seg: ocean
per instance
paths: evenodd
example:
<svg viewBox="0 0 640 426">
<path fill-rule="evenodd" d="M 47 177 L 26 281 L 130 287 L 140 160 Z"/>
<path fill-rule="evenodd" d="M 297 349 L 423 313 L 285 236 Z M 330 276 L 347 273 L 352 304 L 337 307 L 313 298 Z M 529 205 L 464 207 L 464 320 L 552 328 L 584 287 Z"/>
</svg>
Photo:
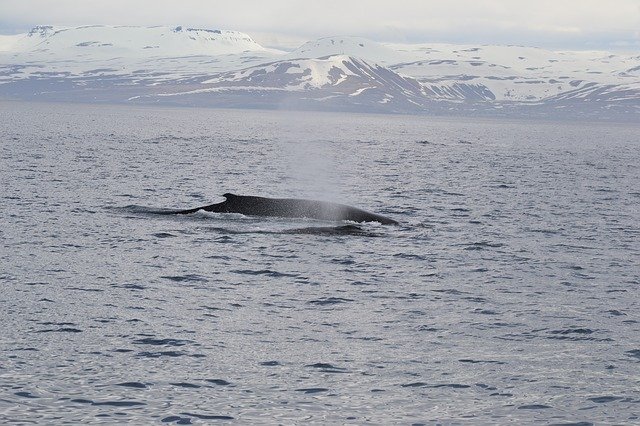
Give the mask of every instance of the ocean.
<svg viewBox="0 0 640 426">
<path fill-rule="evenodd" d="M 640 423 L 640 125 L 446 118 L 442 117 L 2 102 L 0 108 L 0 422 L 20 424 L 134 423 L 203 424 L 226 422 L 241 424 L 634 424 Z M 372 223 L 354 225 L 355 233 L 307 232 L 311 229 L 346 225 L 342 223 L 199 212 L 180 216 L 154 214 L 159 209 L 190 208 L 222 201 L 226 192 L 280 198 L 306 198 L 340 202 L 392 217 L 401 224 L 388 226 Z"/>
</svg>

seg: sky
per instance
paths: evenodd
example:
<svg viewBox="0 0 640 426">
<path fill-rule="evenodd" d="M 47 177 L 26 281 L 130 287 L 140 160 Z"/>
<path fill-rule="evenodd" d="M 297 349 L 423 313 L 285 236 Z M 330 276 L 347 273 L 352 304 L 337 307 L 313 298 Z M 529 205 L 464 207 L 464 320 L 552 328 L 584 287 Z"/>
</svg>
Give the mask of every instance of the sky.
<svg viewBox="0 0 640 426">
<path fill-rule="evenodd" d="M 237 30 L 247 33 L 264 46 L 294 48 L 306 41 L 328 36 L 345 35 L 360 36 L 383 42 L 427 43 L 432 42 L 483 44 L 510 44 L 560 49 L 590 50 L 595 49 L 640 52 L 640 0 L 392 0 L 321 0 L 296 1 L 290 0 L 227 0 L 223 1 L 203 0 L 0 0 L 0 34 L 8 35 L 22 33 L 37 25 L 76 26 L 94 24 L 117 25 L 160 25 Z"/>
</svg>

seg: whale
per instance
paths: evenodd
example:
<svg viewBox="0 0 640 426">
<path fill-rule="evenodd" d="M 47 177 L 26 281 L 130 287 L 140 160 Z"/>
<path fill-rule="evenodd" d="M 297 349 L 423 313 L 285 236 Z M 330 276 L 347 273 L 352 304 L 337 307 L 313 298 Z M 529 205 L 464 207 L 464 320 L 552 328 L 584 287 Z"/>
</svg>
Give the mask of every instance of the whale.
<svg viewBox="0 0 640 426">
<path fill-rule="evenodd" d="M 249 216 L 260 216 L 290 218 L 305 218 L 330 221 L 377 222 L 386 225 L 398 224 L 397 221 L 388 217 L 343 204 L 315 200 L 288 198 L 272 198 L 236 195 L 231 193 L 223 193 L 224 202 L 188 209 L 168 212 L 165 214 L 189 214 L 201 211 L 220 213 L 238 213 Z"/>
</svg>

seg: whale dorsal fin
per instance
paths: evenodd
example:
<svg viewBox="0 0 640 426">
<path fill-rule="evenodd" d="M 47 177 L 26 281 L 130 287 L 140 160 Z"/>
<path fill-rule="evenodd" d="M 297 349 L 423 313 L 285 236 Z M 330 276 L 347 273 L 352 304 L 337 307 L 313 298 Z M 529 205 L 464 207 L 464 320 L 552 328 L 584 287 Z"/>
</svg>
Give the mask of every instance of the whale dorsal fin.
<svg viewBox="0 0 640 426">
<path fill-rule="evenodd" d="M 230 193 L 226 193 L 222 196 L 228 200 L 232 200 L 233 198 L 237 198 L 238 196 L 234 194 Z"/>
</svg>

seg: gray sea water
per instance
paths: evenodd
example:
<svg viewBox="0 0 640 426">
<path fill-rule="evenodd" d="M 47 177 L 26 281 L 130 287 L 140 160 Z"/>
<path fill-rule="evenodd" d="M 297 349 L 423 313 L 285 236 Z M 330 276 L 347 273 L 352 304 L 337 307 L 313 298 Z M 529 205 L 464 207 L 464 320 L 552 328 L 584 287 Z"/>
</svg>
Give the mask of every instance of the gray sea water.
<svg viewBox="0 0 640 426">
<path fill-rule="evenodd" d="M 134 423 L 339 424 L 640 424 L 640 127 L 631 125 L 467 120 L 425 117 L 283 112 L 145 108 L 0 102 L 0 422 L 22 424 Z M 356 233 L 308 233 L 298 229 L 345 225 L 301 219 L 254 218 L 235 214 L 153 215 L 153 209 L 193 207 L 220 201 L 223 193 L 321 199 L 342 202 L 395 218 L 401 226 L 360 225 Z"/>
</svg>

